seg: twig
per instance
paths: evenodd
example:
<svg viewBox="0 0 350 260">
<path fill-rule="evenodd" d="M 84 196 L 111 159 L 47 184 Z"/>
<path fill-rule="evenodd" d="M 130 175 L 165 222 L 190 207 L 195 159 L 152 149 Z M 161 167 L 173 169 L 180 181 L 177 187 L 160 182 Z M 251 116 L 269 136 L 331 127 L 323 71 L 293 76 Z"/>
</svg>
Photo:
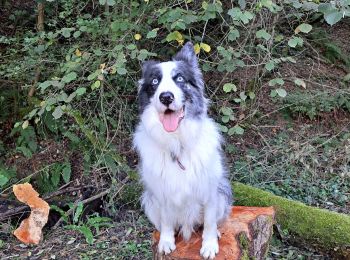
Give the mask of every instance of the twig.
<svg viewBox="0 0 350 260">
<path fill-rule="evenodd" d="M 74 203 L 74 205 L 64 214 L 67 216 L 73 213 L 73 212 L 77 206 L 78 206 L 81 202 L 83 205 L 93 201 L 102 197 L 106 195 L 110 192 L 111 189 L 110 188 L 96 195 L 81 201 L 79 200 Z M 51 229 L 56 230 L 62 222 L 63 220 L 62 216 L 56 223 L 53 227 L 53 228 Z"/>
</svg>

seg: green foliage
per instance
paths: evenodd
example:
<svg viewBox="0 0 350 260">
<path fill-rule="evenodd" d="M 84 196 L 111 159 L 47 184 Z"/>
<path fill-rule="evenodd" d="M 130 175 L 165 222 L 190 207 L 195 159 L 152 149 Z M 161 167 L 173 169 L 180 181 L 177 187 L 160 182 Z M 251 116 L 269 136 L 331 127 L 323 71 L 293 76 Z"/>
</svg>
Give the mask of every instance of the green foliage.
<svg viewBox="0 0 350 260">
<path fill-rule="evenodd" d="M 55 191 L 58 187 L 59 187 L 60 183 L 67 183 L 70 181 L 71 175 L 71 167 L 70 163 L 67 161 L 63 163 L 55 163 L 46 168 L 41 172 L 39 174 L 36 181 L 39 189 L 42 193 L 46 193 Z"/>
<path fill-rule="evenodd" d="M 288 95 L 283 101 L 287 111 L 295 116 L 300 115 L 306 116 L 310 118 L 310 119 L 314 119 L 318 116 L 322 115 L 322 113 L 327 113 L 339 110 L 340 109 L 350 112 L 350 95 L 348 92 L 344 92 L 340 91 L 336 93 L 325 91 L 325 92 L 308 90 L 309 91 L 296 91 Z"/>
</svg>

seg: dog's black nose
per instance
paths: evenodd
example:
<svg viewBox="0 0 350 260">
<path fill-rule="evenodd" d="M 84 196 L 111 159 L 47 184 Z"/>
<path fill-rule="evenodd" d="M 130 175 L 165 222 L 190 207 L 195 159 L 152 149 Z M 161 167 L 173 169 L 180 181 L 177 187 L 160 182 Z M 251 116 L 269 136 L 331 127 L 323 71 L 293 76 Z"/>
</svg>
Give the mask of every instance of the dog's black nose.
<svg viewBox="0 0 350 260">
<path fill-rule="evenodd" d="M 162 104 L 166 105 L 167 106 L 168 106 L 173 102 L 174 98 L 174 97 L 173 93 L 172 93 L 168 91 L 166 92 L 162 92 L 159 97 L 160 100 Z"/>
</svg>

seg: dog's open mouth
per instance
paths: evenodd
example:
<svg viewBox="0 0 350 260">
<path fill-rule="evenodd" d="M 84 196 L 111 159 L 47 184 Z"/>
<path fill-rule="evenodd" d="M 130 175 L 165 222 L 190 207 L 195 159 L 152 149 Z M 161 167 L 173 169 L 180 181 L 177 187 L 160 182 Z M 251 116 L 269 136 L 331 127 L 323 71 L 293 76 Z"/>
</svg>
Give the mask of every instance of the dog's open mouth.
<svg viewBox="0 0 350 260">
<path fill-rule="evenodd" d="M 160 120 L 163 125 L 164 129 L 168 132 L 175 132 L 178 127 L 181 121 L 184 117 L 184 107 L 180 108 L 182 109 L 176 111 L 169 109 L 165 110 L 163 114 L 162 112 L 159 116 Z"/>
</svg>

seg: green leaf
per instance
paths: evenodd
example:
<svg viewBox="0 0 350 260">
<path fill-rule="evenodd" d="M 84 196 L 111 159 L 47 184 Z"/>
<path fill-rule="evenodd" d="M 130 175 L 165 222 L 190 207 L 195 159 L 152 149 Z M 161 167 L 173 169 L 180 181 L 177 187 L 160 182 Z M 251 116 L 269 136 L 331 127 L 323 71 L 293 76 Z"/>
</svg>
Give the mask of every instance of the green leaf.
<svg viewBox="0 0 350 260">
<path fill-rule="evenodd" d="M 31 150 L 23 146 L 18 146 L 20 147 L 16 147 L 16 150 L 22 152 L 22 153 L 25 157 L 30 158 L 32 157 L 32 153 Z"/>
<path fill-rule="evenodd" d="M 56 170 L 57 171 L 52 171 L 51 173 L 51 177 L 50 179 L 54 187 L 58 187 L 58 186 L 60 179 L 61 174 L 60 172 Z"/>
<path fill-rule="evenodd" d="M 262 39 L 269 40 L 271 37 L 272 36 L 268 33 L 267 33 L 265 29 L 262 29 L 256 32 L 256 37 L 259 39 L 264 38 Z"/>
<path fill-rule="evenodd" d="M 62 28 L 61 33 L 62 31 L 62 35 L 66 38 L 69 38 L 71 36 L 71 32 L 74 31 L 74 28 Z"/>
<path fill-rule="evenodd" d="M 237 125 L 233 127 L 231 127 L 228 131 L 228 135 L 230 135 L 230 136 L 234 134 L 243 135 L 244 131 L 244 129 L 238 125 Z"/>
<path fill-rule="evenodd" d="M 116 4 L 115 0 L 107 0 L 107 5 L 110 6 L 114 6 Z"/>
<path fill-rule="evenodd" d="M 101 5 L 105 5 L 106 1 L 107 0 L 99 0 L 99 4 Z"/>
<path fill-rule="evenodd" d="M 227 126 L 219 124 L 218 124 L 220 131 L 225 133 L 229 131 L 228 130 Z"/>
<path fill-rule="evenodd" d="M 271 90 L 270 96 L 272 97 L 276 97 L 277 95 L 277 94 L 276 90 Z"/>
<path fill-rule="evenodd" d="M 73 223 L 78 223 L 80 217 L 83 211 L 83 203 L 79 202 L 75 210 L 73 219 Z"/>
<path fill-rule="evenodd" d="M 241 101 L 245 101 L 247 98 L 247 94 L 246 96 L 245 92 L 241 91 L 243 92 L 240 92 L 239 96 L 240 96 Z"/>
<path fill-rule="evenodd" d="M 78 38 L 81 34 L 81 31 L 77 31 L 75 32 L 74 32 L 73 36 L 74 38 Z"/>
<path fill-rule="evenodd" d="M 61 106 L 57 106 L 52 114 L 52 117 L 53 115 L 54 119 L 58 119 L 62 117 L 63 113 L 62 107 Z"/>
<path fill-rule="evenodd" d="M 40 87 L 41 91 L 43 91 L 47 88 L 52 85 L 52 81 L 45 81 L 39 84 L 39 89 Z"/>
<path fill-rule="evenodd" d="M 77 77 L 77 73 L 75 72 L 70 72 L 69 74 L 65 75 L 62 79 L 62 80 L 64 83 L 68 83 L 76 79 Z"/>
<path fill-rule="evenodd" d="M 303 39 L 299 37 L 294 37 L 292 38 L 288 41 L 288 45 L 293 48 L 295 48 L 297 45 L 302 46 L 303 46 Z"/>
<path fill-rule="evenodd" d="M 229 115 L 225 115 L 223 116 L 222 116 L 221 120 L 224 124 L 225 123 L 229 122 L 230 118 L 230 116 Z"/>
<path fill-rule="evenodd" d="M 328 24 L 333 25 L 341 20 L 343 16 L 343 13 L 337 10 L 333 10 L 333 11 L 325 13 L 324 16 L 325 19 Z"/>
<path fill-rule="evenodd" d="M 101 71 L 100 70 L 96 70 L 96 71 L 89 75 L 87 79 L 90 81 L 94 79 L 100 74 L 101 74 Z"/>
<path fill-rule="evenodd" d="M 256 96 L 254 92 L 250 91 L 249 90 L 248 95 L 250 99 L 254 99 Z"/>
<path fill-rule="evenodd" d="M 0 173 L 0 187 L 3 187 L 7 182 L 8 184 L 9 178 L 8 177 L 3 175 Z"/>
<path fill-rule="evenodd" d="M 308 33 L 312 30 L 312 26 L 309 24 L 304 23 L 300 24 L 295 30 L 295 33 L 298 34 L 299 32 Z"/>
<path fill-rule="evenodd" d="M 117 68 L 117 73 L 120 75 L 124 75 L 128 72 L 127 71 L 126 69 L 121 67 L 122 68 Z"/>
<path fill-rule="evenodd" d="M 230 30 L 228 34 L 228 39 L 229 41 L 233 41 L 239 38 L 240 36 L 240 34 L 238 30 L 234 28 L 230 28 Z"/>
<path fill-rule="evenodd" d="M 287 96 L 287 94 L 286 90 L 282 88 L 278 88 L 277 90 L 276 88 L 276 93 L 281 97 L 283 98 Z"/>
<path fill-rule="evenodd" d="M 275 62 L 273 61 L 269 61 L 269 62 L 265 64 L 265 69 L 269 71 L 272 71 L 275 67 Z"/>
<path fill-rule="evenodd" d="M 284 80 L 280 78 L 276 78 L 271 80 L 270 80 L 268 84 L 270 85 L 268 86 L 275 86 L 276 84 L 280 85 L 284 85 Z"/>
<path fill-rule="evenodd" d="M 94 90 L 100 87 L 101 86 L 101 82 L 102 81 L 98 80 L 96 81 L 91 85 L 91 89 Z"/>
<path fill-rule="evenodd" d="M 66 228 L 69 229 L 73 230 L 78 231 L 83 234 L 85 238 L 87 243 L 91 245 L 94 241 L 93 234 L 90 228 L 84 225 L 83 226 L 71 225 L 67 225 Z"/>
<path fill-rule="evenodd" d="M 348 74 L 344 76 L 343 81 L 348 82 L 350 81 L 350 73 L 348 73 Z"/>
<path fill-rule="evenodd" d="M 74 92 L 78 95 L 76 96 L 80 96 L 86 93 L 86 88 L 85 87 L 81 87 L 79 88 Z"/>
<path fill-rule="evenodd" d="M 68 183 L 70 181 L 71 173 L 71 167 L 70 163 L 66 162 L 68 163 L 65 163 L 63 168 L 62 171 L 62 176 L 65 183 Z"/>
<path fill-rule="evenodd" d="M 160 28 L 156 28 L 152 30 L 147 33 L 146 37 L 147 39 L 154 38 L 157 36 L 157 33 L 159 29 Z"/>
<path fill-rule="evenodd" d="M 222 106 L 221 111 L 223 115 L 227 115 L 230 116 L 233 112 L 231 108 L 227 107 L 223 107 Z"/>
<path fill-rule="evenodd" d="M 224 92 L 228 93 L 232 91 L 236 92 L 237 90 L 237 88 L 235 84 L 231 83 L 227 83 L 225 84 L 224 84 L 223 88 Z"/>
</svg>

